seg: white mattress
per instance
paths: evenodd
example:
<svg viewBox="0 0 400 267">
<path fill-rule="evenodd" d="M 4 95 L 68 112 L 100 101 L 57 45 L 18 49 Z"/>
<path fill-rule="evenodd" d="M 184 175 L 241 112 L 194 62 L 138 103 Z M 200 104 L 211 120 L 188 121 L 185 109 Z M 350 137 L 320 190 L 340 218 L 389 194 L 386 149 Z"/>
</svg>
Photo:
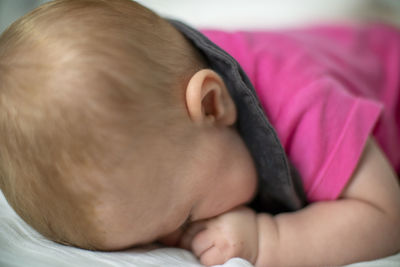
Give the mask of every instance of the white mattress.
<svg viewBox="0 0 400 267">
<path fill-rule="evenodd" d="M 353 19 L 380 19 L 400 25 L 400 1 L 394 0 L 378 0 L 374 1 L 356 0 L 288 0 L 284 1 L 268 0 L 204 0 L 200 1 L 186 0 L 138 0 L 155 9 L 160 14 L 181 19 L 195 26 L 229 29 L 273 28 L 298 26 L 323 21 L 331 21 Z M 195 257 L 188 251 L 172 248 L 150 247 L 110 253 L 85 251 L 77 248 L 63 246 L 47 240 L 22 221 L 10 207 L 0 190 L 0 267 L 51 267 L 84 266 L 109 267 L 136 266 L 144 267 L 163 266 L 190 266 L 194 267 L 201 266 Z M 400 254 L 376 261 L 348 265 L 354 267 L 400 267 Z M 220 266 L 229 267 L 248 267 L 253 265 L 242 259 L 235 258 Z"/>
</svg>

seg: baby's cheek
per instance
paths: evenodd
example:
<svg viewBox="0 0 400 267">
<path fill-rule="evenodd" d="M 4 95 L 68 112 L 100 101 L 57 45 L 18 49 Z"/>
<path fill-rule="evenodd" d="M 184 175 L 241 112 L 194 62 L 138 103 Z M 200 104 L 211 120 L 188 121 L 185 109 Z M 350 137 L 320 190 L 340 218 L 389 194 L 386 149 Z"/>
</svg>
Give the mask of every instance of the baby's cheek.
<svg viewBox="0 0 400 267">
<path fill-rule="evenodd" d="M 247 186 L 248 184 L 248 188 L 247 188 L 249 193 L 247 202 L 252 200 L 255 196 L 257 192 L 258 182 L 256 177 L 252 177 L 246 181 Z"/>
<path fill-rule="evenodd" d="M 250 178 L 244 177 L 246 178 L 241 179 L 232 190 L 232 192 L 227 196 L 226 197 L 226 201 L 228 201 L 232 204 L 229 210 L 238 206 L 248 203 L 254 198 L 257 191 L 257 180 L 253 177 L 248 177 Z"/>
</svg>

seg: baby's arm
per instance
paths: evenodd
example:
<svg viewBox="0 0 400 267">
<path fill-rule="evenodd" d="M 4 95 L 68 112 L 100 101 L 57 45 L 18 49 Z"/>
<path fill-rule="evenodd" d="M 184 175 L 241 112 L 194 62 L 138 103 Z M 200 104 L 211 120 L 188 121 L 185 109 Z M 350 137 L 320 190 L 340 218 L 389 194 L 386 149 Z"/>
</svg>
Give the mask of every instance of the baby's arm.
<svg viewBox="0 0 400 267">
<path fill-rule="evenodd" d="M 400 188 L 397 178 L 385 157 L 372 138 L 367 144 L 360 162 L 351 180 L 339 200 L 335 201 L 314 203 L 299 211 L 272 216 L 263 213 L 257 214 L 243 210 L 234 210 L 234 216 L 221 215 L 222 217 L 210 220 L 205 223 L 205 230 L 195 233 L 187 234 L 182 246 L 192 249 L 203 263 L 208 265 L 219 264 L 231 257 L 247 257 L 244 255 L 253 255 L 249 260 L 257 266 L 325 266 L 340 265 L 353 262 L 378 258 L 399 252 L 400 246 Z M 242 238 L 245 229 L 252 229 L 256 234 Z M 243 252 L 238 250 L 238 246 L 244 249 L 258 249 L 258 253 Z M 247 238 L 254 235 L 256 238 Z"/>
<path fill-rule="evenodd" d="M 273 217 L 263 214 L 258 214 L 259 238 L 259 253 L 256 266 L 316 266 L 337 265 L 382 257 L 398 252 L 400 248 L 400 188 L 397 178 L 387 160 L 373 139 L 369 139 L 360 162 L 352 178 L 340 199 L 336 201 L 315 203 L 304 209 L 294 213 L 283 214 Z M 271 233 L 278 236 L 276 242 L 270 239 Z"/>
</svg>

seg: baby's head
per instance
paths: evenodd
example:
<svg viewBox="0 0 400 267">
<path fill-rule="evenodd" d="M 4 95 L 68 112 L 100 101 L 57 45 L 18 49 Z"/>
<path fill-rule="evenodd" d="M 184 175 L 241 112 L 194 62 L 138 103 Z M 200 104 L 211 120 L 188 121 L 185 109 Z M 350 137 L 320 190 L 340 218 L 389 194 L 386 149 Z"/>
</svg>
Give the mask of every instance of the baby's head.
<svg viewBox="0 0 400 267">
<path fill-rule="evenodd" d="M 0 38 L 0 186 L 9 203 L 22 218 L 42 234 L 58 242 L 90 249 L 113 250 L 154 241 L 176 231 L 189 218 L 194 221 L 212 217 L 250 200 L 255 190 L 255 170 L 250 155 L 235 128 L 236 109 L 222 79 L 207 67 L 207 63 L 197 49 L 166 21 L 147 9 L 130 0 L 62 0 L 48 3 L 14 23 Z"/>
</svg>

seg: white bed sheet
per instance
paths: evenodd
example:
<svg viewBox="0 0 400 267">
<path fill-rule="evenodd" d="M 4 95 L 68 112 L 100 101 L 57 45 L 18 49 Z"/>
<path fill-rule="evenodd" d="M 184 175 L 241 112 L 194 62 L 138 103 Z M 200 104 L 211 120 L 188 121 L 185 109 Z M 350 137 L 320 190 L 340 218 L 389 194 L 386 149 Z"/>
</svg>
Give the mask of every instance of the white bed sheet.
<svg viewBox="0 0 400 267">
<path fill-rule="evenodd" d="M 188 0 L 137 0 L 151 7 L 161 14 L 181 19 L 195 26 L 229 29 L 250 28 L 271 28 L 296 26 L 313 23 L 317 21 L 327 21 L 350 18 L 367 19 L 380 19 L 400 25 L 400 0 L 373 0 L 369 1 L 359 0 L 288 0 L 284 1 L 268 0 L 204 0 L 200 1 Z M 189 252 L 181 249 L 153 247 L 108 253 L 87 251 L 54 243 L 44 238 L 21 220 L 8 204 L 0 190 L 0 267 L 67 267 L 71 266 L 126 267 L 181 266 L 196 267 L 201 266 L 195 257 Z M 375 261 L 353 264 L 347 267 L 400 267 L 400 253 L 391 257 Z M 253 265 L 242 259 L 235 258 L 220 266 L 227 267 L 249 267 Z"/>
<path fill-rule="evenodd" d="M 165 248 L 153 246 L 149 246 L 146 248 L 134 249 L 118 252 L 94 252 L 66 246 L 55 243 L 45 238 L 25 223 L 14 211 L 8 204 L 0 190 L 0 267 L 70 267 L 74 266 L 117 267 L 154 267 L 158 266 L 173 267 L 183 266 L 192 267 L 197 267 L 202 266 L 192 254 L 185 250 L 174 248 Z M 252 265 L 243 259 L 235 258 L 220 266 L 227 267 L 251 267 Z"/>
<path fill-rule="evenodd" d="M 48 240 L 35 231 L 20 218 L 8 204 L 0 190 L 0 267 L 77 267 L 89 266 L 102 267 L 155 267 L 159 266 L 170 267 L 198 267 L 202 266 L 192 254 L 186 250 L 153 246 L 149 246 L 145 248 L 134 249 L 118 252 L 94 252 L 61 245 Z M 400 253 L 394 256 L 374 261 L 349 265 L 348 267 L 400 267 Z M 223 267 L 252 267 L 253 265 L 242 259 L 238 258 L 234 258 L 222 265 L 217 265 Z"/>
</svg>

